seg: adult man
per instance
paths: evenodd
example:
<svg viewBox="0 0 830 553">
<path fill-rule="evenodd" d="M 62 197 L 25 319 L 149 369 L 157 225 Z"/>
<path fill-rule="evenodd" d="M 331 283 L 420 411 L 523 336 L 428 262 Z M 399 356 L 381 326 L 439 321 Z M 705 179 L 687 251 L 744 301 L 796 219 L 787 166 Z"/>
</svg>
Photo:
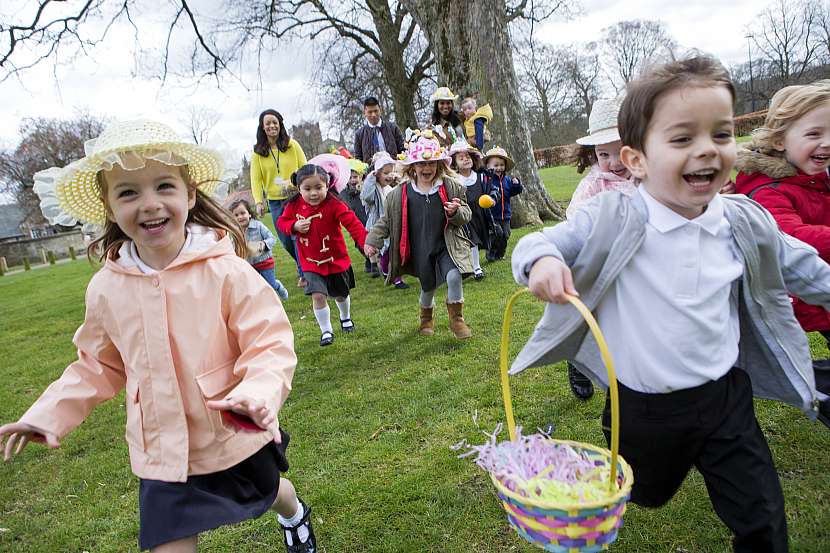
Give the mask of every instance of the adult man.
<svg viewBox="0 0 830 553">
<path fill-rule="evenodd" d="M 394 158 L 404 150 L 404 137 L 395 123 L 381 120 L 382 110 L 376 97 L 369 96 L 363 101 L 363 112 L 366 122 L 356 133 L 355 137 L 354 156 L 366 163 L 371 163 L 372 156 L 379 151 L 385 150 Z"/>
</svg>

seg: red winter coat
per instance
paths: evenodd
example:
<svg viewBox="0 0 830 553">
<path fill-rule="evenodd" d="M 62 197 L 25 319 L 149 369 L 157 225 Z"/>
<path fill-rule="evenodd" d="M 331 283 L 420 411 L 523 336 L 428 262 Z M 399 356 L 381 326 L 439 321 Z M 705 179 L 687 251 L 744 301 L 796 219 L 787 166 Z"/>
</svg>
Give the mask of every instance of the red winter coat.
<svg viewBox="0 0 830 553">
<path fill-rule="evenodd" d="M 277 224 L 280 231 L 296 237 L 296 249 L 301 268 L 306 271 L 323 275 L 336 274 L 346 271 L 351 264 L 346 245 L 340 226 L 344 226 L 362 249 L 367 233 L 363 225 L 355 215 L 343 201 L 329 195 L 323 202 L 315 206 L 310 205 L 300 196 L 286 204 Z M 292 226 L 300 219 L 313 219 L 307 234 L 297 233 Z"/>
<path fill-rule="evenodd" d="M 826 172 L 815 175 L 805 175 L 783 158 L 762 153 L 751 143 L 743 150 L 739 151 L 737 165 L 736 192 L 750 197 L 766 208 L 777 222 L 782 231 L 814 247 L 825 262 L 830 262 L 830 181 Z M 821 307 L 807 304 L 793 297 L 794 312 L 804 331 L 830 331 L 830 313 Z"/>
</svg>

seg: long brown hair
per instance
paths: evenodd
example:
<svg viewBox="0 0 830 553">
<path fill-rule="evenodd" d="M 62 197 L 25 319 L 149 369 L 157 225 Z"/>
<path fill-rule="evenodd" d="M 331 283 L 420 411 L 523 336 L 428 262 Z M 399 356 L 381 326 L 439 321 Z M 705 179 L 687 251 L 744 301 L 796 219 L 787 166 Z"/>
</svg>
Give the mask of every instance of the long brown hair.
<svg viewBox="0 0 830 553">
<path fill-rule="evenodd" d="M 194 183 L 190 178 L 188 166 L 179 166 L 182 177 L 190 190 L 194 190 L 196 199 L 194 207 L 189 210 L 186 222 L 196 224 L 214 229 L 220 229 L 225 231 L 230 235 L 236 255 L 242 258 L 247 258 L 246 240 L 238 224 L 230 212 L 198 188 L 201 183 Z M 103 233 L 89 244 L 87 251 L 88 258 L 93 264 L 97 261 L 102 262 L 107 258 L 117 253 L 122 244 L 130 239 L 118 226 L 108 218 L 105 223 Z M 102 170 L 97 175 L 97 181 L 100 192 L 100 198 L 109 212 L 106 200 L 106 181 Z"/>
<path fill-rule="evenodd" d="M 565 157 L 565 164 L 575 166 L 578 174 L 582 173 L 598 162 L 596 154 L 595 146 L 589 146 L 577 144 L 571 146 Z"/>
</svg>

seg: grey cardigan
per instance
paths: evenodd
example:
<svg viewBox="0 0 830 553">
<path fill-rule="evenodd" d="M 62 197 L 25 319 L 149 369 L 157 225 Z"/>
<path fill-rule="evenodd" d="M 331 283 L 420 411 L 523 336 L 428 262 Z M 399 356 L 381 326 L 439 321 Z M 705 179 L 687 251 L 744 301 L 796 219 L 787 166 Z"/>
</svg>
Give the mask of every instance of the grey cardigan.
<svg viewBox="0 0 830 553">
<path fill-rule="evenodd" d="M 740 321 L 739 357 L 736 364 L 750 374 L 754 394 L 759 397 L 781 401 L 799 408 L 812 418 L 816 418 L 818 403 L 807 336 L 794 317 L 788 292 L 809 303 L 830 308 L 830 268 L 811 246 L 780 232 L 771 215 L 758 204 L 744 196 L 724 196 L 724 213 L 732 228 L 734 253 L 744 264 L 744 276 L 733 284 L 732 301 L 737 301 Z M 514 277 L 519 284 L 527 285 L 530 268 L 540 257 L 553 256 L 564 261 L 572 270 L 575 286 L 587 307 L 593 311 L 610 286 L 644 241 L 648 209 L 639 193 L 629 197 L 617 192 L 605 192 L 584 203 L 571 220 L 523 237 L 514 249 L 512 260 Z M 515 374 L 529 367 L 549 364 L 569 359 L 595 381 L 607 386 L 607 376 L 595 341 L 577 311 L 568 305 L 547 304 L 542 318 L 531 337 L 513 363 L 510 373 Z"/>
</svg>

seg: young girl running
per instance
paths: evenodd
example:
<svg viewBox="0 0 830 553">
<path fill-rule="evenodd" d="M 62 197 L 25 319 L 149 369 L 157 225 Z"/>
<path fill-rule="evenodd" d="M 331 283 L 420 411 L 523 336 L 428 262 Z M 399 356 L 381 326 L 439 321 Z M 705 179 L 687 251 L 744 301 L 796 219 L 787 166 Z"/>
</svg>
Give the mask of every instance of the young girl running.
<svg viewBox="0 0 830 553">
<path fill-rule="evenodd" d="M 367 217 L 366 230 L 370 231 L 374 224 L 385 212 L 385 199 L 397 183 L 399 175 L 395 171 L 395 161 L 385 152 L 378 152 L 375 156 L 374 169 L 366 178 L 360 198 L 367 209 Z M 372 278 L 379 277 L 381 273 L 387 275 L 389 271 L 389 242 L 387 238 L 380 252 L 378 263 L 373 264 Z M 398 289 L 408 289 L 409 285 L 404 282 L 402 277 L 398 276 L 391 283 Z"/>
<path fill-rule="evenodd" d="M 419 335 L 430 336 L 434 334 L 433 310 L 435 289 L 443 282 L 447 282 L 447 306 L 450 330 L 459 339 L 468 338 L 473 334 L 462 317 L 463 300 L 462 275 L 472 273 L 471 244 L 461 228 L 470 221 L 471 212 L 466 200 L 463 186 L 454 178 L 448 166 L 449 156 L 438 142 L 415 131 L 416 138 L 399 158 L 405 167 L 405 182 L 393 189 L 386 201 L 386 211 L 374 225 L 366 241 L 366 255 L 376 255 L 386 239 L 390 238 L 390 263 L 387 284 L 403 273 L 415 275 L 420 280 L 420 322 Z"/>
<path fill-rule="evenodd" d="M 610 190 L 618 190 L 629 196 L 637 189 L 629 170 L 621 163 L 620 152 L 622 145 L 617 127 L 618 102 L 613 100 L 596 100 L 590 113 L 588 135 L 576 140 L 577 146 L 571 157 L 570 164 L 575 165 L 580 175 L 588 168 L 590 172 L 581 180 L 573 194 L 566 211 L 566 216 L 571 219 L 578 206 L 599 193 Z"/>
<path fill-rule="evenodd" d="M 90 256 L 99 255 L 104 264 L 87 286 L 85 321 L 74 336 L 79 356 L 17 422 L 0 427 L 0 442 L 7 460 L 32 441 L 43 441 L 52 449 L 98 405 L 126 388 L 127 436 L 132 471 L 139 477 L 140 548 L 160 552 L 194 552 L 200 532 L 277 511 L 289 553 L 317 551 L 308 507 L 297 498 L 293 485 L 279 474 L 289 468 L 284 454 L 289 436 L 279 429 L 277 414 L 289 392 L 296 363 L 291 326 L 274 292 L 244 260 L 246 242 L 236 223 L 208 196 L 224 176 L 224 162 L 215 151 L 181 141 L 168 126 L 150 121 L 114 122 L 97 138 L 87 156 L 61 170 L 53 169 L 37 175 L 35 187 L 51 220 L 70 218 L 103 226 L 104 233 L 90 245 Z"/>
<path fill-rule="evenodd" d="M 596 100 L 590 113 L 588 135 L 576 140 L 577 146 L 572 155 L 571 162 L 580 174 L 589 169 L 589 173 L 579 183 L 566 210 L 566 218 L 572 218 L 580 205 L 600 193 L 611 190 L 617 190 L 629 196 L 637 190 L 629 170 L 620 161 L 620 152 L 622 144 L 617 126 L 619 103 L 613 100 Z M 570 388 L 577 398 L 586 400 L 594 395 L 593 383 L 568 361 L 567 365 Z"/>
<path fill-rule="evenodd" d="M 452 168 L 459 174 L 459 179 L 465 188 L 466 199 L 471 211 L 471 221 L 465 228 L 469 237 L 473 244 L 471 249 L 473 268 L 473 275 L 476 280 L 482 280 L 485 275 L 480 263 L 479 247 L 486 250 L 490 249 L 490 234 L 503 231 L 500 226 L 495 225 L 489 209 L 482 208 L 479 202 L 481 197 L 490 191 L 486 189 L 481 170 L 481 153 L 476 149 L 463 140 L 453 143 L 450 149 L 450 155 L 452 159 Z"/>
<path fill-rule="evenodd" d="M 292 176 L 292 182 L 299 191 L 288 201 L 278 223 L 280 230 L 286 234 L 296 236 L 299 259 L 307 281 L 304 294 L 312 296 L 314 314 L 321 330 L 320 346 L 329 346 L 334 340 L 327 297 L 333 297 L 339 310 L 341 330 L 347 333 L 354 332 L 355 326 L 351 318 L 349 290 L 355 287 L 354 274 L 340 227 L 344 226 L 361 249 L 364 245 L 366 230 L 354 214 L 331 187 L 342 175 L 327 173 L 323 167 L 313 164 L 306 164 Z M 344 158 L 332 155 L 343 160 L 347 176 L 349 169 Z"/>
<path fill-rule="evenodd" d="M 810 85 L 787 87 L 776 93 L 773 97 L 763 126 L 753 132 L 753 139 L 739 152 L 736 166 L 739 170 L 736 182 L 738 193 L 745 194 L 760 203 L 772 214 L 782 231 L 814 247 L 825 261 L 830 261 L 830 179 L 827 172 L 830 161 L 830 81 L 821 81 Z M 830 344 L 830 313 L 822 306 L 811 305 L 793 297 L 793 307 L 797 320 L 806 332 L 819 331 Z M 819 419 L 830 428 L 830 360 L 817 360 L 812 363 L 820 401 Z"/>
<path fill-rule="evenodd" d="M 288 292 L 284 285 L 275 277 L 275 264 L 272 254 L 272 249 L 276 242 L 276 238 L 266 226 L 259 221 L 253 218 L 253 211 L 251 206 L 245 198 L 236 200 L 230 204 L 229 209 L 245 233 L 248 261 L 275 291 L 283 301 L 288 300 Z"/>
</svg>

